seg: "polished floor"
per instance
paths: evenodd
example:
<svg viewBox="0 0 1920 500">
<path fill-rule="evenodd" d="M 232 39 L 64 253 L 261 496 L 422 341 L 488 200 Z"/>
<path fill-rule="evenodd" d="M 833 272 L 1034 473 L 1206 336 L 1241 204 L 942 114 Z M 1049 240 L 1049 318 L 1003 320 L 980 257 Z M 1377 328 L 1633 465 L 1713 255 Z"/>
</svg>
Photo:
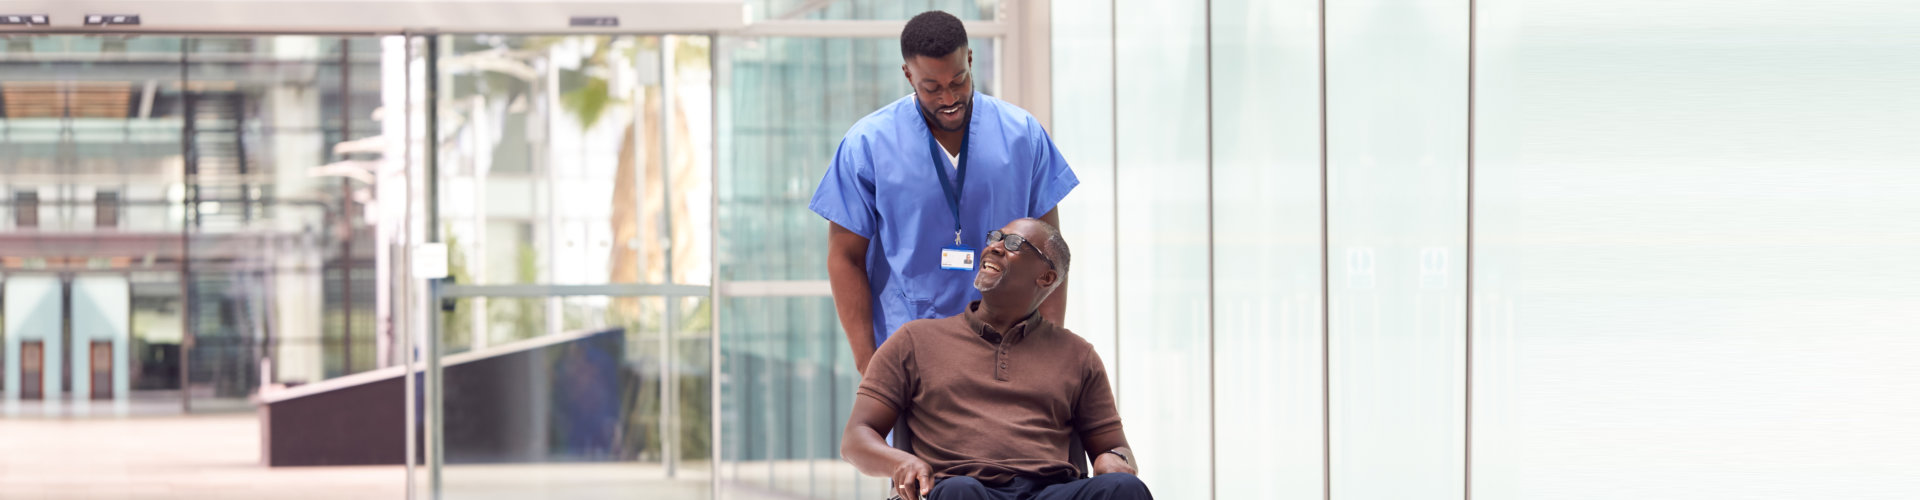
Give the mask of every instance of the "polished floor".
<svg viewBox="0 0 1920 500">
<path fill-rule="evenodd" d="M 250 413 L 209 416 L 189 416 L 67 419 L 32 418 L 0 420 L 0 499 L 59 498 L 141 499 L 182 498 L 229 499 L 279 498 L 284 499 L 402 498 L 405 490 L 405 468 L 398 466 L 268 468 L 261 465 L 258 418 Z"/>
<path fill-rule="evenodd" d="M 0 499 L 368 499 L 405 498 L 406 474 L 403 466 L 265 467 L 260 460 L 260 429 L 257 416 L 249 412 L 212 415 L 63 418 L 32 417 L 0 419 Z M 658 464 L 629 463 L 458 465 L 445 468 L 441 499 L 585 499 L 602 498 L 713 499 L 708 465 L 698 462 L 686 464 L 670 478 Z M 724 485 L 719 498 L 743 500 L 780 500 L 796 498 L 847 498 L 855 489 L 855 474 L 841 461 L 729 464 L 743 481 Z M 822 468 L 835 469 L 837 481 L 819 483 L 809 479 Z M 868 478 L 860 491 L 883 491 L 884 479 Z M 757 472 L 777 472 L 778 482 Z M 418 470 L 419 486 L 426 482 L 424 469 Z"/>
</svg>

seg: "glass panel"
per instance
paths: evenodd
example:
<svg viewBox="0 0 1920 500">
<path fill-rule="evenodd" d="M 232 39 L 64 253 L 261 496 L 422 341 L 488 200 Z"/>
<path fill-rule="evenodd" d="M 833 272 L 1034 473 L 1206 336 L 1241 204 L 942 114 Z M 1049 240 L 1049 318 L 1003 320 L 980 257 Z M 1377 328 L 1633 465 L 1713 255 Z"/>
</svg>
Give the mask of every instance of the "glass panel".
<svg viewBox="0 0 1920 500">
<path fill-rule="evenodd" d="M 442 493 L 447 498 L 550 497 L 577 498 L 614 497 L 644 490 L 652 498 L 706 498 L 711 495 L 704 448 L 679 452 L 673 461 L 665 457 L 673 450 L 703 444 L 707 426 L 704 408 L 684 408 L 685 403 L 706 404 L 704 393 L 663 408 L 675 395 L 706 388 L 706 343 L 711 337 L 705 324 L 676 319 L 679 333 L 666 337 L 662 314 L 669 302 L 661 297 L 580 296 L 560 298 L 569 329 L 561 333 L 495 344 L 444 358 L 445 458 Z M 679 300 L 675 310 L 690 308 L 704 314 L 703 300 Z M 694 361 L 684 352 L 697 349 L 703 357 Z M 678 351 L 669 362 L 665 348 L 671 345 Z"/>
<path fill-rule="evenodd" d="M 702 36 L 668 36 L 663 38 L 671 56 L 670 77 L 673 117 L 668 151 L 672 153 L 668 178 L 659 183 L 665 191 L 664 201 L 670 204 L 668 228 L 669 249 L 672 256 L 671 282 L 685 284 L 708 284 L 712 281 L 714 139 L 714 95 L 711 53 L 713 39 Z"/>
<path fill-rule="evenodd" d="M 1323 495 L 1322 330 L 1318 1 L 1215 0 L 1211 6 L 1213 177 L 1215 335 L 1214 358 L 1217 496 L 1223 498 L 1319 498 Z"/>
<path fill-rule="evenodd" d="M 441 216 L 447 241 L 462 253 L 455 279 L 468 284 L 550 283 L 573 284 L 664 282 L 665 254 L 658 238 L 641 236 L 659 232 L 659 197 L 639 194 L 660 191 L 659 102 L 659 37 L 458 35 L 442 37 L 438 110 L 441 115 Z"/>
<path fill-rule="evenodd" d="M 352 51 L 346 37 L 271 36 L 267 37 L 197 37 L 186 40 L 186 90 L 178 102 L 189 183 L 184 190 L 192 260 L 187 303 L 190 349 L 186 354 L 195 411 L 249 408 L 246 398 L 262 384 L 299 385 L 392 364 L 390 329 L 376 330 L 377 230 L 364 211 L 374 196 L 370 182 L 377 152 L 335 148 L 344 141 L 379 135 L 381 128 L 371 112 L 380 100 L 380 54 L 373 50 Z"/>
<path fill-rule="evenodd" d="M 720 237 L 720 278 L 725 281 L 764 280 L 825 280 L 827 222 L 805 207 L 826 170 L 840 137 L 861 117 L 912 92 L 901 72 L 897 39 L 728 38 L 723 49 L 724 76 L 720 108 L 722 186 L 718 186 Z M 970 42 L 976 52 L 975 71 L 993 74 L 993 60 L 983 57 L 992 40 L 975 39 Z M 992 94 L 991 78 L 983 77 L 977 91 Z"/>
<path fill-rule="evenodd" d="M 668 428 L 677 434 L 674 454 L 678 472 L 690 479 L 707 478 L 713 471 L 713 442 L 712 438 L 713 338 L 711 300 L 706 297 L 677 297 L 669 300 L 672 359 L 669 368 L 672 390 L 670 401 L 671 415 L 668 419 Z M 699 488 L 710 488 L 709 482 L 700 481 Z"/>
<path fill-rule="evenodd" d="M 855 39 L 762 38 L 725 40 L 727 72 L 722 105 L 722 162 L 724 185 L 720 186 L 721 280 L 825 280 L 826 222 L 806 208 L 842 134 L 862 116 L 911 92 L 900 72 L 898 41 Z"/>
<path fill-rule="evenodd" d="M 1920 466 L 1919 400 L 1920 310 L 1920 194 L 1920 133 L 1919 68 L 1910 62 L 1920 42 L 1910 34 L 1920 12 L 1904 3 L 1774 3 L 1763 9 L 1736 1 L 1610 3 L 1481 1 L 1478 83 L 1475 315 L 1474 499 L 1720 498 L 1915 498 L 1920 489 L 1911 472 Z"/>
<path fill-rule="evenodd" d="M 722 480 L 749 488 L 820 499 L 883 498 L 888 488 L 887 478 L 865 477 L 839 458 L 839 446 L 858 383 L 858 373 L 847 349 L 829 297 L 798 297 L 790 298 L 723 298 L 721 313 L 722 340 L 721 416 Z"/>
<path fill-rule="evenodd" d="M 545 298 L 470 297 L 454 299 L 454 311 L 442 312 L 442 354 L 455 354 L 484 348 L 488 346 L 526 340 L 546 335 L 547 311 Z M 602 305 L 588 313 L 578 302 L 562 299 L 563 330 L 576 330 L 598 324 L 606 306 Z M 481 335 L 488 336 L 484 341 L 474 338 Z M 653 310 L 657 322 L 658 307 Z"/>
<path fill-rule="evenodd" d="M 458 35 L 441 38 L 441 212 L 453 282 L 484 284 L 704 283 L 710 280 L 712 150 L 710 40 L 704 37 L 549 36 Z M 465 297 L 441 320 L 446 368 L 443 493 L 452 498 L 511 496 L 604 497 L 639 491 L 661 498 L 709 498 L 712 494 L 711 311 L 704 297 L 671 300 L 661 297 Z M 500 374 L 529 371 L 532 380 L 508 383 Z"/>
<path fill-rule="evenodd" d="M 1057 205 L 1061 229 L 1073 252 L 1073 270 L 1068 277 L 1068 307 L 1064 324 L 1090 342 L 1105 364 L 1111 381 L 1118 381 L 1116 310 L 1114 160 L 1112 6 L 1108 0 L 1057 0 L 1053 2 L 1053 123 L 1049 132 L 1081 183 Z"/>
<path fill-rule="evenodd" d="M 1326 5 L 1329 215 L 1332 492 L 1347 499 L 1457 498 L 1463 493 L 1464 317 L 1465 193 L 1467 0 L 1424 0 L 1416 2 L 1339 2 Z"/>
<path fill-rule="evenodd" d="M 1117 155 L 1116 176 L 1119 227 L 1117 241 L 1131 242 L 1118 249 L 1119 404 L 1130 430 L 1129 443 L 1143 459 L 1142 479 L 1151 489 L 1199 498 L 1212 495 L 1210 355 L 1207 194 L 1208 142 L 1205 3 L 1122 0 L 1115 5 L 1116 58 L 1128 64 L 1116 67 L 1116 102 L 1128 103 L 1115 110 Z"/>
</svg>

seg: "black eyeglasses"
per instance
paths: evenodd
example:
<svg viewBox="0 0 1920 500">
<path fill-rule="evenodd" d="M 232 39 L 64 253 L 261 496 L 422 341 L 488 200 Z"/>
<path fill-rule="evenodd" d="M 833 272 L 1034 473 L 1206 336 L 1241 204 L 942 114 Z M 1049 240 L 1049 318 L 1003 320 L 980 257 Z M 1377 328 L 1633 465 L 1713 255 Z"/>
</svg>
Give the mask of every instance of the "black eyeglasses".
<svg viewBox="0 0 1920 500">
<path fill-rule="evenodd" d="M 990 245 L 996 242 L 1000 242 L 1004 240 L 1004 247 L 1011 252 L 1022 252 L 1028 242 L 1024 237 L 1018 234 L 1007 234 L 1000 230 L 993 230 L 988 233 L 987 238 L 987 244 Z M 1035 246 L 1033 249 L 1037 255 L 1052 269 L 1058 270 L 1053 261 Z"/>
</svg>

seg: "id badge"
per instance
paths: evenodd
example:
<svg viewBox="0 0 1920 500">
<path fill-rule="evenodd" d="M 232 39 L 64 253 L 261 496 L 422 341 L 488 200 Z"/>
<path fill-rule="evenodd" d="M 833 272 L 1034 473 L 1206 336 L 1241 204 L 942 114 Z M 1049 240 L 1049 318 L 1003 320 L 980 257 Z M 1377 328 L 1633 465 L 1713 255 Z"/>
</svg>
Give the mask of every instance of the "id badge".
<svg viewBox="0 0 1920 500">
<path fill-rule="evenodd" d="M 941 254 L 941 266 L 943 270 L 966 271 L 973 271 L 976 267 L 976 250 L 962 246 L 950 246 L 942 249 Z"/>
</svg>

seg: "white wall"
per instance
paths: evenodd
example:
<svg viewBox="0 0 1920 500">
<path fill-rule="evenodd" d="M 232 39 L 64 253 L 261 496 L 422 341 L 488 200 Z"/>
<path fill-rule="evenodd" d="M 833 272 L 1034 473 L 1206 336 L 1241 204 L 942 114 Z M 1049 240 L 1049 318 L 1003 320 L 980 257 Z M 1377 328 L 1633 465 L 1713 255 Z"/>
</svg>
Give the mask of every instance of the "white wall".
<svg viewBox="0 0 1920 500">
<path fill-rule="evenodd" d="M 22 340 L 43 340 L 45 352 L 43 394 L 51 397 L 59 392 L 62 363 L 61 347 L 58 342 L 61 325 L 61 308 L 60 283 L 57 277 L 46 275 L 12 274 L 5 280 L 5 368 L 10 371 L 5 378 L 5 395 L 9 413 L 15 410 L 21 392 L 19 372 Z"/>
<path fill-rule="evenodd" d="M 99 340 L 111 341 L 113 373 L 112 381 L 114 400 L 120 402 L 128 401 L 130 386 L 130 286 L 126 277 L 118 275 L 77 276 L 72 283 L 72 306 L 73 348 L 70 356 L 74 383 L 72 398 L 77 402 L 88 401 L 91 394 L 90 342 Z"/>
</svg>

